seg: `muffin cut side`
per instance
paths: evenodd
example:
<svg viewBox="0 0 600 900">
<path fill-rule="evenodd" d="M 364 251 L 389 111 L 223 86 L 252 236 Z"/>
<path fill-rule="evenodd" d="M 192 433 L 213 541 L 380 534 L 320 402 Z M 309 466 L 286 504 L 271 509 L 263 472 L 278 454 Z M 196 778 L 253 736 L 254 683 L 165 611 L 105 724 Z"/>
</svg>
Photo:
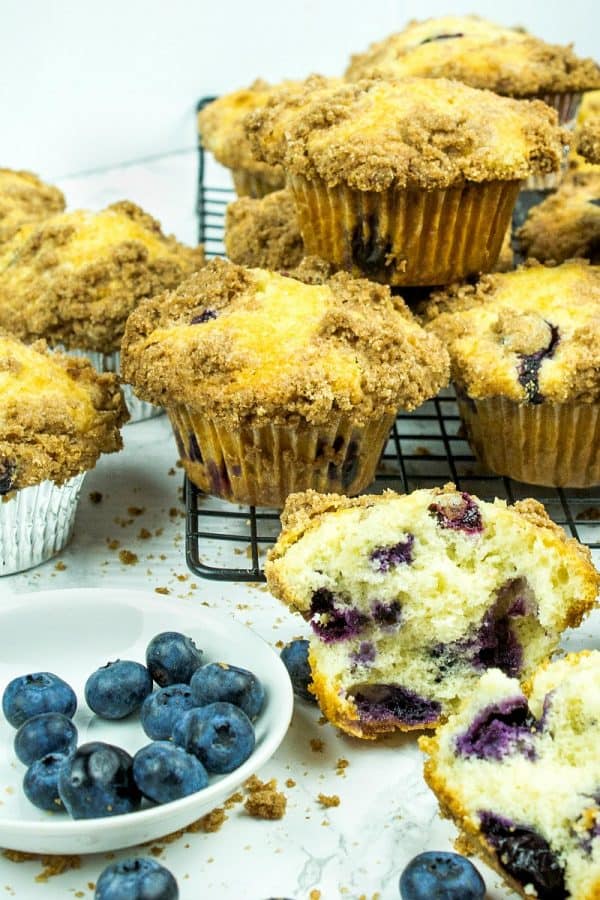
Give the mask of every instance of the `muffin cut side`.
<svg viewBox="0 0 600 900">
<path fill-rule="evenodd" d="M 448 716 L 485 670 L 496 665 L 511 675 L 525 677 L 556 648 L 563 628 L 577 624 L 594 603 L 599 579 L 584 548 L 564 536 L 535 501 L 524 501 L 511 509 L 499 500 L 491 504 L 449 487 L 399 496 L 389 492 L 380 497 L 361 497 L 353 501 L 331 495 L 301 494 L 289 499 L 283 514 L 284 529 L 266 564 L 269 590 L 309 620 L 314 634 L 309 652 L 315 693 L 326 716 L 343 730 L 361 737 L 374 737 L 386 731 L 433 727 Z"/>
</svg>

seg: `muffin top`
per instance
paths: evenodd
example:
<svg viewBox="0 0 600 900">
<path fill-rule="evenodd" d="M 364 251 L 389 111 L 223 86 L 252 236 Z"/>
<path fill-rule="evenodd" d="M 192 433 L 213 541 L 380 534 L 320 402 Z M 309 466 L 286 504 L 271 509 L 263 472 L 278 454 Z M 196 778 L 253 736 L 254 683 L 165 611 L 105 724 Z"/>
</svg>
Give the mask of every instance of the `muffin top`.
<svg viewBox="0 0 600 900">
<path fill-rule="evenodd" d="M 590 119 L 584 123 L 579 132 L 577 138 L 577 151 L 584 159 L 587 162 L 594 165 L 600 165 L 600 117 Z"/>
<path fill-rule="evenodd" d="M 274 172 L 272 167 L 256 159 L 243 127 L 243 121 L 246 115 L 264 105 L 272 94 L 279 89 L 279 85 L 274 86 L 258 78 L 250 87 L 224 95 L 206 106 L 198 114 L 198 127 L 205 149 L 209 150 L 220 163 L 231 169 L 243 169 L 274 181 L 276 185 L 283 186 L 284 178 L 282 170 L 278 167 Z M 283 82 L 283 86 L 287 85 L 291 86 L 295 82 Z"/>
<path fill-rule="evenodd" d="M 93 467 L 101 453 L 119 450 L 123 446 L 119 428 L 127 421 L 128 416 L 116 375 L 98 374 L 87 360 L 48 351 L 42 341 L 28 346 L 8 334 L 0 333 L 0 495 L 50 479 L 57 484 Z"/>
<path fill-rule="evenodd" d="M 33 173 L 0 168 L 0 245 L 11 238 L 22 225 L 41 221 L 56 213 L 61 212 L 65 206 L 64 196 L 58 188 L 45 184 Z"/>
<path fill-rule="evenodd" d="M 407 76 L 445 77 L 461 81 L 473 87 L 490 89 L 500 94 L 515 97 L 530 97 L 541 93 L 583 91 L 600 87 L 600 68 L 593 59 L 577 57 L 570 45 L 551 45 L 521 29 L 503 27 L 475 16 L 448 16 L 410 22 L 404 30 L 370 46 L 365 53 L 353 56 L 346 73 L 348 79 L 354 81 L 367 77 L 399 78 Z"/>
<path fill-rule="evenodd" d="M 540 101 L 517 101 L 444 79 L 413 78 L 395 81 L 365 81 L 344 85 L 307 82 L 301 87 L 283 90 L 261 109 L 247 116 L 246 124 L 257 154 L 270 163 L 281 163 L 286 171 L 310 179 L 322 179 L 330 188 L 344 182 L 351 188 L 368 191 L 383 191 L 393 187 L 444 188 L 469 181 L 478 182 L 521 179 L 532 173 L 558 170 L 561 161 L 563 132 L 558 126 L 556 113 Z"/>
<path fill-rule="evenodd" d="M 562 262 L 573 257 L 583 257 L 595 263 L 600 262 L 600 170 L 567 176 L 556 191 L 539 204 L 531 209 L 523 225 L 518 231 L 516 237 L 522 255 L 544 261 Z"/>
<path fill-rule="evenodd" d="M 293 269 L 299 264 L 304 254 L 304 246 L 297 218 L 295 204 L 291 192 L 286 189 L 272 193 L 261 199 L 241 198 L 228 205 L 226 214 L 224 243 L 228 257 L 234 262 L 242 265 L 278 271 Z"/>
<path fill-rule="evenodd" d="M 362 422 L 400 408 L 413 409 L 448 383 L 448 356 L 436 337 L 423 331 L 400 298 L 392 298 L 388 288 L 339 273 L 322 285 L 311 285 L 260 269 L 248 269 L 215 259 L 176 289 L 143 303 L 128 320 L 122 350 L 122 371 L 140 397 L 165 406 L 184 405 L 229 424 L 295 424 L 302 420 L 318 425 L 327 421 L 332 411 L 349 412 Z"/>
<path fill-rule="evenodd" d="M 429 328 L 445 342 L 451 357 L 453 379 L 470 397 L 479 398 L 502 396 L 521 403 L 564 402 L 596 402 L 600 397 L 600 269 L 582 260 L 572 260 L 554 267 L 533 262 L 512 272 L 483 276 L 478 285 L 455 285 L 435 295 L 425 304 L 424 318 Z"/>
<path fill-rule="evenodd" d="M 182 279 L 204 263 L 203 248 L 190 248 L 163 234 L 158 222 L 131 202 L 121 201 L 97 213 L 79 210 L 56 215 L 41 224 L 25 226 L 0 251 L 0 327 L 25 340 L 44 338 L 52 345 L 61 344 L 70 349 L 84 349 L 108 353 L 118 350 L 127 316 L 141 300 L 167 288 L 175 287 Z"/>
</svg>

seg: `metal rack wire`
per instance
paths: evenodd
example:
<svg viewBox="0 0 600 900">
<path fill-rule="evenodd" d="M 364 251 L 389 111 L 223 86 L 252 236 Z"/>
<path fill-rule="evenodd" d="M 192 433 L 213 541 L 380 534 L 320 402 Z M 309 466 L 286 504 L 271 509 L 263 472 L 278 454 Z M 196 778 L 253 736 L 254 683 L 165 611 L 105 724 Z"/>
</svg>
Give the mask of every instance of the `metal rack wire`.
<svg viewBox="0 0 600 900">
<path fill-rule="evenodd" d="M 544 504 L 549 514 L 569 535 L 577 538 L 594 550 L 600 550 L 600 487 L 583 490 L 567 490 L 524 485 L 484 471 L 476 461 L 464 437 L 453 392 L 449 390 L 412 413 L 401 413 L 393 426 L 370 493 L 379 493 L 387 488 L 403 492 L 453 481 L 459 489 L 476 494 L 483 499 L 503 498 L 511 503 L 525 497 L 534 497 Z M 185 486 L 186 504 L 186 557 L 189 568 L 202 577 L 213 580 L 263 582 L 262 562 L 269 546 L 275 542 L 279 531 L 279 515 L 277 511 L 230 504 L 205 495 L 188 481 Z M 206 183 L 204 151 L 199 145 L 198 204 L 199 240 L 204 243 L 208 256 L 223 255 L 224 212 L 226 206 L 235 196 L 231 188 L 212 187 Z M 211 98 L 205 98 L 197 105 L 200 110 Z"/>
</svg>

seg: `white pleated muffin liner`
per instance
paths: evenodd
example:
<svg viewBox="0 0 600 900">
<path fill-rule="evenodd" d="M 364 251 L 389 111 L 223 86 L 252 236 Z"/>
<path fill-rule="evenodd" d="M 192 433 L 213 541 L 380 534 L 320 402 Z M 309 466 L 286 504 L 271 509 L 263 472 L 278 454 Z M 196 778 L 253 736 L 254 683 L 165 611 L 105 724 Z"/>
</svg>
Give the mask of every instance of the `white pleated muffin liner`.
<svg viewBox="0 0 600 900">
<path fill-rule="evenodd" d="M 99 373 L 108 372 L 120 375 L 120 351 L 115 351 L 109 354 L 88 350 L 71 349 L 61 346 L 56 348 L 68 355 L 87 358 Z M 124 398 L 130 415 L 129 424 L 149 419 L 162 415 L 164 411 L 162 408 L 141 400 L 134 393 L 130 384 L 120 383 Z"/>
<path fill-rule="evenodd" d="M 570 130 L 574 129 L 577 113 L 583 96 L 581 92 L 555 93 L 540 94 L 538 98 L 557 111 L 560 125 Z M 538 190 L 542 191 L 555 190 L 562 181 L 568 164 L 567 157 L 569 148 L 565 149 L 560 171 L 544 174 L 529 176 L 523 184 L 523 190 Z"/>
<path fill-rule="evenodd" d="M 0 575 L 11 575 L 34 567 L 58 554 L 68 543 L 72 534 L 78 499 L 85 474 L 81 473 L 59 486 L 48 480 L 36 485 L 20 489 L 0 498 Z"/>
</svg>

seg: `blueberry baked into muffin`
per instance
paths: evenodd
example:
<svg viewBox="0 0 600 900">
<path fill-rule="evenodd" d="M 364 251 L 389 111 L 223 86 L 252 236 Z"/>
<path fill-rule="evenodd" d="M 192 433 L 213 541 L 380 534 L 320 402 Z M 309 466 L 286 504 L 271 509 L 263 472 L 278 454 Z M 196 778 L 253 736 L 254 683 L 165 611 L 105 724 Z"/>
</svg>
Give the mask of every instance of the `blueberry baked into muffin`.
<svg viewBox="0 0 600 900">
<path fill-rule="evenodd" d="M 57 215 L 38 225 L 25 226 L 0 250 L 0 327 L 29 342 L 42 337 L 51 345 L 87 355 L 98 369 L 117 372 L 119 367 L 118 353 L 127 317 L 140 301 L 164 289 L 173 287 L 205 262 L 202 247 L 190 248 L 163 234 L 158 222 L 130 201 L 113 204 L 100 212 L 74 211 Z M 152 412 L 132 402 L 132 413 L 144 418 Z"/>
<path fill-rule="evenodd" d="M 37 564 L 60 550 L 70 536 L 79 491 L 84 473 L 94 466 L 101 453 L 118 451 L 122 445 L 120 427 L 128 417 L 116 376 L 97 373 L 88 361 L 48 351 L 42 341 L 29 346 L 0 331 L 0 574 L 8 574 Z"/>
<path fill-rule="evenodd" d="M 22 225 L 39 222 L 56 213 L 62 212 L 65 206 L 65 200 L 61 191 L 56 187 L 46 184 L 31 172 L 0 168 L 0 246 L 12 237 Z"/>
<path fill-rule="evenodd" d="M 482 673 L 495 666 L 511 677 L 525 678 L 556 649 L 563 629 L 577 625 L 594 604 L 600 581 L 587 548 L 566 537 L 535 500 L 523 500 L 511 507 L 499 499 L 490 504 L 448 485 L 401 495 L 391 492 L 352 499 L 309 492 L 290 496 L 282 515 L 283 530 L 264 567 L 270 592 L 308 619 L 313 632 L 308 655 L 313 679 L 312 690 L 329 722 L 358 737 L 371 738 L 386 732 L 434 727 L 456 710 L 461 699 L 474 690 Z"/>
<path fill-rule="evenodd" d="M 452 375 L 457 391 L 459 409 L 470 445 L 480 462 L 492 471 L 527 483 L 556 486 L 583 487 L 600 483 L 600 269 L 583 260 L 570 260 L 556 267 L 533 262 L 509 273 L 484 276 L 476 285 L 456 285 L 435 294 L 424 307 L 424 320 L 446 345 L 452 360 Z"/>
<path fill-rule="evenodd" d="M 495 669 L 487 671 L 459 711 L 431 737 L 421 737 L 419 744 L 428 756 L 425 766 L 425 778 L 437 797 L 443 815 L 453 819 L 460 830 L 459 844 L 464 851 L 478 854 L 497 871 L 521 897 L 542 900 L 592 900 L 600 895 L 600 740 L 600 652 L 583 651 L 539 667 L 523 690 L 518 681 Z"/>
<path fill-rule="evenodd" d="M 515 236 L 518 249 L 522 256 L 534 258 L 542 262 L 549 261 L 560 263 L 575 257 L 585 258 L 596 264 L 600 263 L 600 169 L 595 171 L 568 174 L 557 190 L 539 204 L 531 208 L 525 221 Z"/>
<path fill-rule="evenodd" d="M 245 121 L 256 155 L 271 165 L 282 165 L 294 197 L 306 254 L 324 258 L 336 268 L 392 285 L 438 285 L 494 268 L 522 179 L 533 173 L 558 171 L 563 153 L 563 131 L 557 125 L 556 113 L 541 102 L 517 101 L 443 79 L 412 78 L 399 81 L 366 81 L 343 85 L 308 79 L 304 84 L 280 90 L 262 109 L 248 115 Z"/>
<path fill-rule="evenodd" d="M 171 419 L 184 468 L 191 480 L 203 490 L 232 501 L 268 506 L 282 506 L 288 493 L 310 487 L 356 494 L 372 480 L 377 463 L 398 409 L 413 410 L 448 383 L 448 356 L 436 337 L 421 328 L 400 298 L 392 298 L 387 288 L 340 273 L 322 284 L 310 284 L 261 269 L 248 269 L 215 259 L 175 290 L 141 304 L 128 321 L 123 344 L 123 374 L 143 399 L 164 406 Z"/>
</svg>

